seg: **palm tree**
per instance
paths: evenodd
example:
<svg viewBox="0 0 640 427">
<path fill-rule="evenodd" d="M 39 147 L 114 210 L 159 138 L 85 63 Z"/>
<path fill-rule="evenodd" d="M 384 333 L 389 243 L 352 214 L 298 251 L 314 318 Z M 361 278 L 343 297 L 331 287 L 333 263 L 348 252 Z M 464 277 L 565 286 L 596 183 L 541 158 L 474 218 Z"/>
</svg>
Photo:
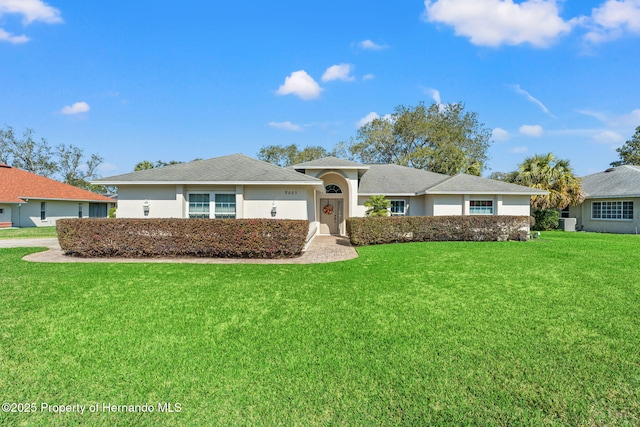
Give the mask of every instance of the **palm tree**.
<svg viewBox="0 0 640 427">
<path fill-rule="evenodd" d="M 581 187 L 580 179 L 575 176 L 568 160 L 558 159 L 551 153 L 543 155 L 535 155 L 524 160 L 514 178 L 514 183 L 530 187 L 548 191 L 549 195 L 539 196 L 533 196 L 531 203 L 533 208 L 541 210 L 554 209 L 563 209 L 570 205 L 581 204 L 585 197 Z"/>
<path fill-rule="evenodd" d="M 364 206 L 368 208 L 364 215 L 369 216 L 375 216 L 373 217 L 382 216 L 389 216 L 389 209 L 391 205 L 390 201 L 386 199 L 384 195 L 376 195 L 378 196 L 373 196 L 368 200 L 364 202 Z"/>
<path fill-rule="evenodd" d="M 138 171 L 152 169 L 155 167 L 154 163 L 150 162 L 152 161 L 145 160 L 136 164 L 134 168 L 134 171 Z"/>
</svg>

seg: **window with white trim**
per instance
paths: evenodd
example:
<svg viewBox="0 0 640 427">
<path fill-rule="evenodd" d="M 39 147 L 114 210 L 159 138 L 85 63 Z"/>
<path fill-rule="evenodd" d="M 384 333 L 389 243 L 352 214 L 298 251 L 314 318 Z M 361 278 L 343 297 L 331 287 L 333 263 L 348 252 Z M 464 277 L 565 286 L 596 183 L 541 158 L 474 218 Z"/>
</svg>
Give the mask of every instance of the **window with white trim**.
<svg viewBox="0 0 640 427">
<path fill-rule="evenodd" d="M 224 219 L 228 218 L 235 219 L 236 217 L 236 201 L 235 194 L 215 194 L 215 218 L 220 219 Z"/>
<path fill-rule="evenodd" d="M 633 210 L 633 201 L 603 201 L 601 202 L 592 202 L 592 219 L 597 220 L 633 220 L 634 215 Z"/>
<path fill-rule="evenodd" d="M 406 201 L 404 200 L 390 200 L 390 211 L 392 216 L 405 216 L 406 214 Z"/>
<path fill-rule="evenodd" d="M 210 195 L 207 193 L 193 193 L 189 195 L 189 210 L 188 212 L 189 218 L 210 218 Z"/>
<path fill-rule="evenodd" d="M 342 190 L 338 185 L 334 184 L 329 184 L 325 186 L 325 192 L 328 194 L 341 194 L 342 192 Z"/>
<path fill-rule="evenodd" d="M 234 193 L 219 193 L 215 194 L 207 193 L 191 193 L 189 196 L 189 208 L 188 212 L 189 218 L 215 218 L 219 219 L 230 218 L 236 218 L 236 198 Z M 213 203 L 213 214 L 211 211 L 211 206 Z"/>
<path fill-rule="evenodd" d="M 469 211 L 469 215 L 493 215 L 494 209 L 493 200 L 470 200 Z"/>
</svg>

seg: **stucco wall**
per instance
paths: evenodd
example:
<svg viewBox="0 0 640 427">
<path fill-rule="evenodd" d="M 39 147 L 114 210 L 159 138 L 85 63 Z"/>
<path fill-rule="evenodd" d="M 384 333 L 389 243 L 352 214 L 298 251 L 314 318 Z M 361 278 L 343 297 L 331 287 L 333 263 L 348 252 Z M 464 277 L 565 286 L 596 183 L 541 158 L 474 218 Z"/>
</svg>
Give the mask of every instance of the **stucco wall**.
<svg viewBox="0 0 640 427">
<path fill-rule="evenodd" d="M 580 205 L 569 207 L 569 216 L 577 219 L 577 229 L 592 232 L 607 232 L 612 233 L 635 234 L 640 232 L 640 198 L 626 198 L 616 199 L 613 198 L 609 199 L 588 199 Z M 591 219 L 592 202 L 596 202 L 613 201 L 633 201 L 634 216 L 634 220 L 597 220 Z"/>
<path fill-rule="evenodd" d="M 507 195 L 497 196 L 498 215 L 531 216 L 530 203 L 530 196 L 512 195 L 514 196 Z"/>
<path fill-rule="evenodd" d="M 12 223 L 12 205 L 10 204 L 0 204 L 0 209 L 3 213 L 0 213 L 0 227 L 11 227 Z"/>
<path fill-rule="evenodd" d="M 271 212 L 275 203 L 276 213 L 275 219 L 308 219 L 313 220 L 313 189 L 299 186 L 244 186 L 243 196 L 244 200 L 244 218 L 272 218 Z"/>
<path fill-rule="evenodd" d="M 89 218 L 89 202 L 65 201 L 37 200 L 33 199 L 19 205 L 13 205 L 11 212 L 11 220 L 14 227 L 30 227 L 51 226 L 55 225 L 58 219 L 67 218 L 79 218 L 79 203 L 82 203 L 83 209 L 83 218 Z M 41 201 L 46 203 L 45 211 L 46 215 L 46 220 L 41 220 Z"/>
<path fill-rule="evenodd" d="M 127 185 L 118 187 L 118 200 L 117 217 L 122 218 L 145 218 L 143 207 L 144 200 L 149 201 L 149 213 L 148 218 L 183 218 L 182 205 L 176 198 L 177 190 L 176 185 L 161 185 L 147 186 Z"/>
<path fill-rule="evenodd" d="M 149 213 L 148 218 L 179 218 L 188 217 L 188 198 L 190 193 L 234 193 L 236 197 L 236 218 L 272 218 L 271 212 L 275 202 L 277 219 L 314 219 L 313 204 L 313 189 L 309 187 L 295 186 L 254 186 L 246 185 L 230 186 L 170 185 L 168 186 L 120 186 L 119 193 L 117 216 L 121 218 L 145 218 L 143 206 L 145 200 L 149 202 Z"/>
<path fill-rule="evenodd" d="M 460 195 L 433 195 L 433 216 L 461 215 L 463 215 L 464 196 Z"/>
</svg>

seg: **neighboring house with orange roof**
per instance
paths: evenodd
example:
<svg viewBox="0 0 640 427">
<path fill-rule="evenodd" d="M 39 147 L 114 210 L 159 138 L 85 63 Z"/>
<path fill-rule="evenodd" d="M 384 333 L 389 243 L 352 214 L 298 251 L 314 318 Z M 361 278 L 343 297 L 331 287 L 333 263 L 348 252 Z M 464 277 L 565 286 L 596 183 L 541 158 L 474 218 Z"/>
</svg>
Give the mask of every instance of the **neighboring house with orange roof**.
<svg viewBox="0 0 640 427">
<path fill-rule="evenodd" d="M 24 227 L 53 226 L 59 218 L 106 217 L 109 208 L 115 204 L 113 199 L 64 183 L 0 163 L 0 228 L 12 227 Z"/>
</svg>

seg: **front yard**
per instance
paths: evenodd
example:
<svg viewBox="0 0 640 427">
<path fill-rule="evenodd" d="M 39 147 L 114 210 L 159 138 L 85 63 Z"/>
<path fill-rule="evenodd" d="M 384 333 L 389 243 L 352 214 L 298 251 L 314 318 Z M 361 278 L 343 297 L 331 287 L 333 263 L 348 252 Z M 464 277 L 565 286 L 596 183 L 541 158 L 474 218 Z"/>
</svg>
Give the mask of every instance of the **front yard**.
<svg viewBox="0 0 640 427">
<path fill-rule="evenodd" d="M 529 242 L 452 243 L 418 243 L 358 248 L 359 259 L 324 265 L 61 264 L 36 264 L 19 260 L 33 249 L 0 249 L 0 397 L 3 403 L 35 404 L 33 413 L 0 412 L 0 425 L 422 425 L 631 426 L 640 423 L 640 237 L 577 233 L 543 233 L 542 239 Z M 70 405 L 65 414 L 56 405 Z"/>
<path fill-rule="evenodd" d="M 34 227 L 18 228 L 0 229 L 0 239 L 32 238 L 46 238 L 57 237 L 56 230 L 56 226 L 49 226 L 45 227 Z"/>
</svg>

